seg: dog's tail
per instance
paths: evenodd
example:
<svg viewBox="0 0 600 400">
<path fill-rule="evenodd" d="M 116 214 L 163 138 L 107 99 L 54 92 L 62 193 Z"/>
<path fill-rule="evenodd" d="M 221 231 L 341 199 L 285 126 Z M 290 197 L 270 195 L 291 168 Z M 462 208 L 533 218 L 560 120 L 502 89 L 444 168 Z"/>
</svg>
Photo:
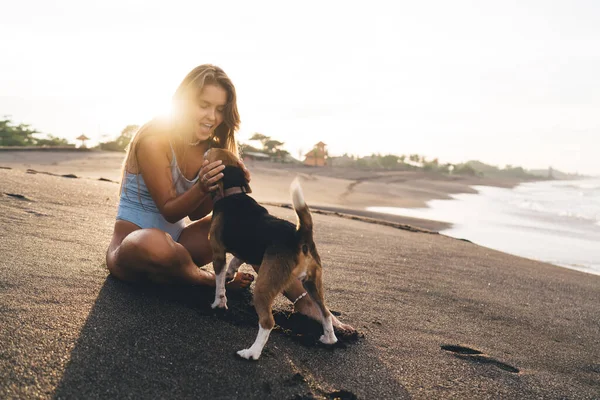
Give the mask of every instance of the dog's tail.
<svg viewBox="0 0 600 400">
<path fill-rule="evenodd" d="M 312 241 L 312 234 L 313 226 L 312 217 L 304 198 L 303 192 L 298 179 L 299 178 L 295 178 L 290 187 L 290 190 L 292 197 L 293 206 L 296 212 L 298 220 L 297 230 L 305 241 Z"/>
</svg>

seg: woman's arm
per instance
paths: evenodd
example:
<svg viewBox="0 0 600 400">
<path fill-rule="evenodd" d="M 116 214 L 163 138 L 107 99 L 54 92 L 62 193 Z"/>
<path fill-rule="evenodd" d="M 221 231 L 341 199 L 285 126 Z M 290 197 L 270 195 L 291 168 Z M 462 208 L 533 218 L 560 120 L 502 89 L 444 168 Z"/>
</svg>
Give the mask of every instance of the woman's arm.
<svg viewBox="0 0 600 400">
<path fill-rule="evenodd" d="M 167 221 L 173 223 L 187 216 L 196 210 L 209 196 L 208 187 L 212 185 L 202 185 L 196 184 L 186 192 L 178 196 L 172 180 L 169 157 L 170 149 L 169 143 L 167 138 L 156 136 L 149 136 L 140 141 L 137 149 L 138 165 L 151 196 L 160 212 Z M 224 167 L 222 167 L 219 161 L 203 166 L 203 171 L 211 171 L 213 178 L 219 180 L 222 176 L 221 172 Z"/>
<path fill-rule="evenodd" d="M 196 208 L 196 209 L 189 214 L 189 216 L 190 220 L 195 221 L 200 219 L 204 217 L 210 213 L 212 211 L 213 207 L 212 199 L 208 197 Z"/>
</svg>

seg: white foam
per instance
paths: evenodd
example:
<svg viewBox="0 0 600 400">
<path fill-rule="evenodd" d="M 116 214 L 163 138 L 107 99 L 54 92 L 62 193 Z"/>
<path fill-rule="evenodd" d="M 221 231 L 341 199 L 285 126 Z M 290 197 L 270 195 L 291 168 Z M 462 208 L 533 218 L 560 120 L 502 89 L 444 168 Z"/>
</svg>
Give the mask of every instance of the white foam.
<svg viewBox="0 0 600 400">
<path fill-rule="evenodd" d="M 523 184 L 513 189 L 476 186 L 479 194 L 463 194 L 455 196 L 455 200 L 433 200 L 427 203 L 428 208 L 409 209 L 388 207 L 368 207 L 369 211 L 379 212 L 447 222 L 453 223 L 452 228 L 441 232 L 449 236 L 468 239 L 478 244 L 513 254 L 600 275 L 600 192 L 596 189 L 600 182 L 591 184 L 591 189 L 584 189 L 570 185 L 563 181 L 543 181 Z M 585 195 L 579 195 L 583 191 Z"/>
</svg>

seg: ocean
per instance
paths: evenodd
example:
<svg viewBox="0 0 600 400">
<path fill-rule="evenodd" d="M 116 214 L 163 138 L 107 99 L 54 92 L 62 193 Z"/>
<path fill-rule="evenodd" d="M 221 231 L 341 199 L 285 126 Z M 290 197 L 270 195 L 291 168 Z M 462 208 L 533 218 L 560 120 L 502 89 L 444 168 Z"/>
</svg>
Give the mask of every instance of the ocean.
<svg viewBox="0 0 600 400">
<path fill-rule="evenodd" d="M 600 275 L 600 178 L 573 181 L 547 181 L 523 183 L 511 189 L 483 186 L 473 186 L 479 194 L 461 194 L 453 195 L 451 200 L 433 200 L 427 203 L 428 208 L 418 208 L 368 207 L 369 211 L 414 217 L 448 222 L 453 224 L 452 228 L 439 232 L 456 238 L 467 239 L 477 244 L 508 253 L 565 267 L 593 274 Z"/>
</svg>

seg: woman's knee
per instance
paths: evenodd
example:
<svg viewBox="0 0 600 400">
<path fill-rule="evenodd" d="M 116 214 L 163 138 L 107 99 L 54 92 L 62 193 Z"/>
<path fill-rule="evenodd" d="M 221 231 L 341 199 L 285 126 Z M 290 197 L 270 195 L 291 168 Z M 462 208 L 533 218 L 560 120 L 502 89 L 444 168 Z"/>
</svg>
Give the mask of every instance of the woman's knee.
<svg viewBox="0 0 600 400">
<path fill-rule="evenodd" d="M 183 231 L 178 240 L 178 243 L 184 247 L 193 259 L 194 263 L 200 266 L 205 265 L 213 261 L 212 251 L 209 239 L 210 223 L 203 219 L 187 226 Z"/>
<path fill-rule="evenodd" d="M 143 229 L 133 232 L 124 239 L 121 245 L 120 253 L 124 252 L 155 264 L 164 265 L 168 265 L 177 259 L 177 255 L 178 251 L 176 242 L 172 239 L 170 235 L 158 229 Z"/>
<path fill-rule="evenodd" d="M 114 269 L 124 269 L 134 271 L 141 271 L 152 272 L 151 270 L 158 268 L 168 268 L 178 266 L 181 262 L 184 255 L 180 254 L 182 249 L 177 249 L 178 245 L 169 235 L 162 231 L 157 229 L 141 229 L 133 232 L 126 237 L 124 239 L 116 250 L 114 260 Z"/>
</svg>

